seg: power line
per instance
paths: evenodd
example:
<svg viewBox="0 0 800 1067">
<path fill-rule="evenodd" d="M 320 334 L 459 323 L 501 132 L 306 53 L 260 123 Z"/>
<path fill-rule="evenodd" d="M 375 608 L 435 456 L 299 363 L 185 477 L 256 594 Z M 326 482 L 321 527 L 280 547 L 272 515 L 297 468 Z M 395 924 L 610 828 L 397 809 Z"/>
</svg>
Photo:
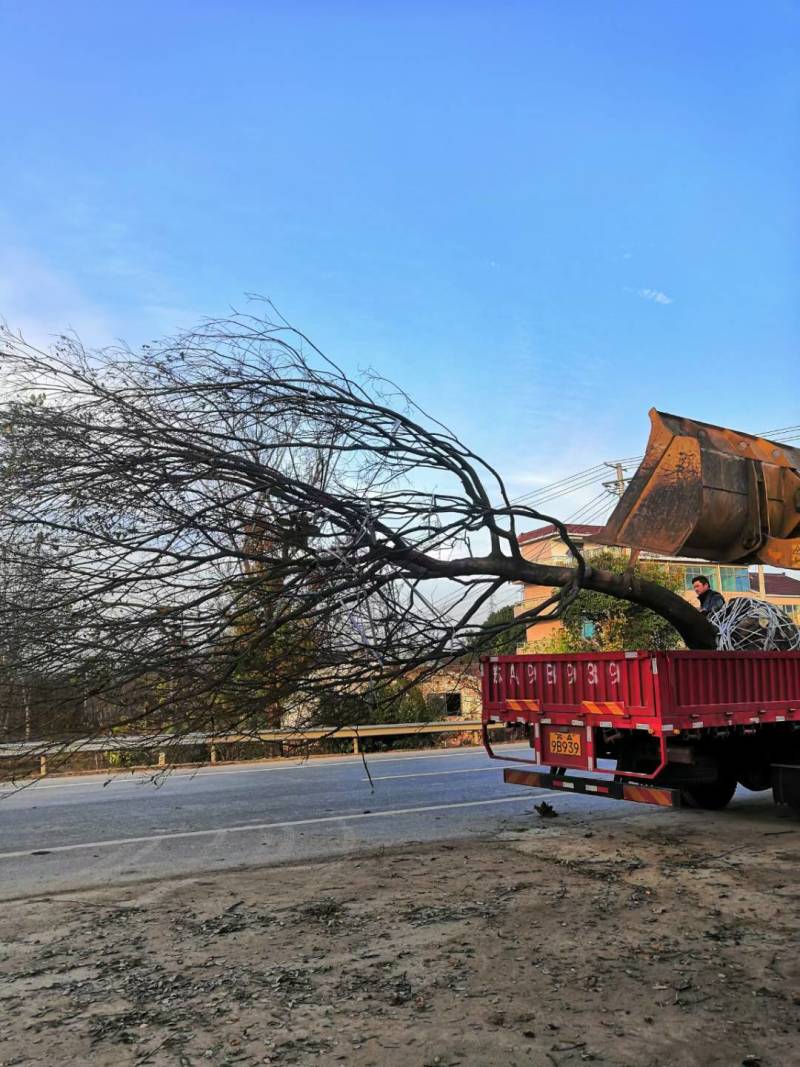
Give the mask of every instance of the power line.
<svg viewBox="0 0 800 1067">
<path fill-rule="evenodd" d="M 586 524 L 588 520 L 587 516 L 594 513 L 600 504 L 605 509 L 609 501 L 609 494 L 604 488 L 601 493 L 597 495 L 590 500 L 569 517 L 568 522 Z"/>
<path fill-rule="evenodd" d="M 602 471 L 604 464 L 600 464 L 546 485 L 522 495 L 514 500 L 513 503 L 521 503 L 535 500 L 554 492 L 558 493 L 564 490 L 568 490 L 572 483 L 582 481 L 588 477 L 590 479 Z"/>
<path fill-rule="evenodd" d="M 605 488 L 601 493 L 569 515 L 564 521 L 564 525 L 568 526 L 577 523 L 580 519 L 580 524 L 585 525 L 590 525 L 590 519 L 594 517 L 594 511 L 597 510 L 596 505 L 601 501 L 599 514 L 603 514 L 608 508 L 604 498 L 609 497 Z M 534 555 L 529 557 L 530 561 L 534 562 L 538 560 L 548 546 L 548 539 L 545 538 Z M 581 517 L 584 511 L 590 508 L 593 509 L 591 513 L 585 517 Z"/>
<path fill-rule="evenodd" d="M 556 491 L 537 495 L 529 494 L 511 501 L 516 505 L 526 505 L 538 509 L 546 503 L 571 495 L 584 488 L 590 487 L 601 483 L 603 478 L 607 477 L 607 468 L 605 462 L 596 469 L 591 469 L 580 473 L 584 476 L 580 480 L 567 485 Z M 628 469 L 636 464 L 638 460 L 620 462 L 623 469 Z"/>
<path fill-rule="evenodd" d="M 791 433 L 795 433 L 796 431 L 800 431 L 800 425 L 786 427 L 765 431 L 756 436 L 769 437 Z"/>
<path fill-rule="evenodd" d="M 626 469 L 639 464 L 644 457 L 640 455 L 602 463 L 555 481 L 514 499 L 512 503 L 516 505 L 523 504 L 537 508 L 542 505 L 572 494 L 598 483 L 605 474 L 607 466 L 619 466 Z M 800 425 L 762 431 L 757 436 L 774 439 L 782 443 L 788 443 L 800 439 Z"/>
</svg>

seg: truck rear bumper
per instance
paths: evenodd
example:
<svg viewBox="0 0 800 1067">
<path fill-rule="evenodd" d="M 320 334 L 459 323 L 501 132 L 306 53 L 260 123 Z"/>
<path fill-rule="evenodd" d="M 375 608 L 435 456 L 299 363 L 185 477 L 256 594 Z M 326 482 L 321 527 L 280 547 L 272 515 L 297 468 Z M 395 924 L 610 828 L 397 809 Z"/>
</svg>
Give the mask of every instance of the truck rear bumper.
<svg viewBox="0 0 800 1067">
<path fill-rule="evenodd" d="M 644 803 L 667 807 L 681 807 L 681 792 L 676 789 L 629 782 L 604 781 L 595 778 L 567 777 L 548 773 L 506 768 L 504 772 L 504 779 L 506 783 L 556 791 L 576 793 Z"/>
</svg>

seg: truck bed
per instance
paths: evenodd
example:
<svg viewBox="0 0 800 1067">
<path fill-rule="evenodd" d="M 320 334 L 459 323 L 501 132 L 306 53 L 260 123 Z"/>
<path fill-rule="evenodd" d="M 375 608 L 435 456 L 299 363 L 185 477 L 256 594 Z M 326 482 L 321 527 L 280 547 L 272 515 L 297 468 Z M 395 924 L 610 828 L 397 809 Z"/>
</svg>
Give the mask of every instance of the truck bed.
<svg viewBox="0 0 800 1067">
<path fill-rule="evenodd" d="M 481 661 L 484 740 L 489 755 L 518 765 L 504 774 L 508 782 L 669 805 L 679 804 L 684 797 L 707 807 L 721 807 L 732 797 L 737 781 L 756 791 L 775 785 L 771 768 L 786 754 L 790 764 L 800 763 L 800 652 L 631 651 L 627 652 L 490 656 Z M 523 724 L 529 736 L 532 758 L 494 756 L 487 732 L 489 723 Z M 583 770 L 609 777 L 607 786 L 595 778 L 578 778 L 572 772 Z M 612 770 L 598 764 L 601 757 L 617 763 Z M 521 763 L 545 769 L 535 772 L 517 769 Z"/>
<path fill-rule="evenodd" d="M 800 720 L 800 652 L 767 652 L 637 651 L 631 652 L 520 655 L 489 657 L 482 662 L 482 686 L 484 719 L 503 722 L 542 722 L 542 716 L 581 718 L 594 725 L 649 729 L 666 732 L 715 726 Z"/>
</svg>

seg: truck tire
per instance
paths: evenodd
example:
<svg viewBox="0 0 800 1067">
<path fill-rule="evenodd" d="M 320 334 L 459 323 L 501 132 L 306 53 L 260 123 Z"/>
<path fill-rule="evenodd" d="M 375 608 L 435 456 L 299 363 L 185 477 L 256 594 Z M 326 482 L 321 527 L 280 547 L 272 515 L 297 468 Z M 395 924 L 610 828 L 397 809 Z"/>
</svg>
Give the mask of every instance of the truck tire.
<svg viewBox="0 0 800 1067">
<path fill-rule="evenodd" d="M 764 791 L 772 788 L 772 774 L 770 764 L 755 764 L 750 766 L 740 768 L 738 774 L 738 780 L 741 785 L 750 791 L 757 792 Z"/>
<path fill-rule="evenodd" d="M 737 784 L 736 778 L 732 775 L 723 775 L 716 782 L 695 784 L 683 787 L 683 792 L 691 804 L 699 808 L 710 810 L 718 810 L 724 808 L 731 800 L 735 792 Z"/>
</svg>

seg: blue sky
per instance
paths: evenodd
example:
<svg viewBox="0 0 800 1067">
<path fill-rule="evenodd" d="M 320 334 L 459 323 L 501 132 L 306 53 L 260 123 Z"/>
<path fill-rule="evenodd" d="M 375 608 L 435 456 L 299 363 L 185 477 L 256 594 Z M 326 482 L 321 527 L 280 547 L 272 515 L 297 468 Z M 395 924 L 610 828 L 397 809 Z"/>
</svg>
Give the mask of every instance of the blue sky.
<svg viewBox="0 0 800 1067">
<path fill-rule="evenodd" d="M 754 431 L 798 423 L 800 140 L 798 134 L 800 7 L 796 2 L 645 3 L 310 2 L 141 0 L 135 4 L 0 0 L 4 88 L 0 110 L 5 146 L 0 214 L 0 315 L 38 338 L 74 326 L 89 345 L 120 336 L 135 344 L 243 302 L 244 293 L 262 293 L 345 367 L 372 366 L 398 382 L 506 472 L 515 493 L 591 464 L 642 451 L 650 405 Z"/>
</svg>

